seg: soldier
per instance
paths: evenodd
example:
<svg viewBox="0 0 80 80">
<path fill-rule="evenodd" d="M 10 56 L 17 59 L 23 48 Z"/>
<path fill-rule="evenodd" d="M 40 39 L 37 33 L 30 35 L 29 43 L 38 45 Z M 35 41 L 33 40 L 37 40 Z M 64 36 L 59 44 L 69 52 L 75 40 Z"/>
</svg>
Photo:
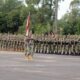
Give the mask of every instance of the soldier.
<svg viewBox="0 0 80 80">
<path fill-rule="evenodd" d="M 27 35 L 25 38 L 25 55 L 28 59 L 32 59 L 33 55 L 33 38 L 31 30 L 28 37 Z"/>
</svg>

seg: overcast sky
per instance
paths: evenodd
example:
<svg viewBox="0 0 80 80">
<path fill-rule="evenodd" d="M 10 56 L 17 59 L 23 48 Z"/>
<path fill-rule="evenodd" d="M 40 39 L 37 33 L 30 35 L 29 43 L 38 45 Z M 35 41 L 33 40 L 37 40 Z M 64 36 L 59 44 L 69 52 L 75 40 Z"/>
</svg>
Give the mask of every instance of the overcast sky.
<svg viewBox="0 0 80 80">
<path fill-rule="evenodd" d="M 70 2 L 73 0 L 64 0 L 64 2 L 62 2 L 58 5 L 60 5 L 59 8 L 58 15 L 58 19 L 59 19 L 68 11 L 69 11 Z"/>
</svg>

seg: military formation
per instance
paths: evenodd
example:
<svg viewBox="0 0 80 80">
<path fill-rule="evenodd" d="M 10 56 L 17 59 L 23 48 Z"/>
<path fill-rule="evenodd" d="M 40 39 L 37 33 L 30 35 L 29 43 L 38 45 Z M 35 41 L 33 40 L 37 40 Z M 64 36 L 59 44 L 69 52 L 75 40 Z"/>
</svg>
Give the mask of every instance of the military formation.
<svg viewBox="0 0 80 80">
<path fill-rule="evenodd" d="M 23 35 L 19 35 L 5 34 L 0 34 L 0 50 L 5 51 L 24 51 L 24 36 Z"/>
<path fill-rule="evenodd" d="M 43 36 L 42 38 L 39 36 L 38 35 L 34 43 L 35 47 L 34 46 L 34 51 L 37 53 L 51 54 L 55 54 L 68 55 L 80 55 L 80 36 L 76 35 L 65 35 L 67 36 L 61 35 L 46 35 L 48 36 Z"/>
<path fill-rule="evenodd" d="M 11 51 L 21 51 L 19 52 L 23 51 L 22 52 L 24 51 L 26 56 L 26 53 L 27 55 L 29 51 L 31 55 L 31 53 L 36 53 L 51 54 L 55 54 L 70 55 L 80 55 L 80 35 L 53 35 L 55 34 L 51 35 L 33 35 L 33 39 L 28 39 L 28 38 L 27 36 L 26 41 L 25 39 L 24 41 L 25 37 L 24 35 L 18 35 L 4 34 L 0 34 L 0 50 Z"/>
</svg>

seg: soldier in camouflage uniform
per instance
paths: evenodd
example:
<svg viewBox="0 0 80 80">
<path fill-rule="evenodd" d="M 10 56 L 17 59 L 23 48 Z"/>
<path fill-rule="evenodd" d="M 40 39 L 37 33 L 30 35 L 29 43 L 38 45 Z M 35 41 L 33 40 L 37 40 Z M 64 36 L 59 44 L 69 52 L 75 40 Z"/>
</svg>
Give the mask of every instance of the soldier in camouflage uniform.
<svg viewBox="0 0 80 80">
<path fill-rule="evenodd" d="M 33 55 L 33 41 L 32 34 L 31 34 L 27 37 L 25 37 L 25 55 L 27 58 L 31 57 L 32 59 Z"/>
</svg>

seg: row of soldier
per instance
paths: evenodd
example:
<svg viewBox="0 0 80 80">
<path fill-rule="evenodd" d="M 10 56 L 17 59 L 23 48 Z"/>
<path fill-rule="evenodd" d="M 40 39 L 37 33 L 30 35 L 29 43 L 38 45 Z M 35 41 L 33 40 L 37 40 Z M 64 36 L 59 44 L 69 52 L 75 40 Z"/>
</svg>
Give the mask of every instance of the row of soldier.
<svg viewBox="0 0 80 80">
<path fill-rule="evenodd" d="M 18 35 L 6 34 L 2 35 L 4 34 L 0 34 L 0 50 L 3 50 L 7 51 L 5 50 L 10 51 L 24 51 L 24 37 L 22 35 Z"/>
<path fill-rule="evenodd" d="M 35 47 L 34 48 L 34 52 L 39 53 L 45 53 L 58 54 L 74 55 L 80 55 L 80 35 L 57 35 L 51 34 L 49 35 L 41 35 L 43 36 L 39 35 L 41 36 L 37 35 L 36 34 Z"/>
<path fill-rule="evenodd" d="M 52 34 L 54 35 L 33 35 L 33 45 L 32 43 L 33 48 L 32 46 L 34 52 L 37 53 L 46 53 L 61 54 L 80 54 L 80 35 L 66 35 L 68 36 L 62 35 L 56 35 Z M 24 40 L 25 36 L 23 35 L 18 35 L 4 34 L 5 35 L 1 34 L 0 35 L 0 50 L 4 50 L 19 51 L 24 51 L 24 44 L 25 44 Z"/>
<path fill-rule="evenodd" d="M 34 46 L 35 44 L 34 51 L 36 53 L 40 53 L 53 54 L 60 54 L 73 55 L 80 55 L 80 42 L 74 42 L 76 41 L 72 42 L 68 42 L 64 41 L 66 42 L 62 41 L 64 42 L 59 41 L 55 42 L 57 41 L 49 42 L 45 41 L 47 42 L 37 41 L 35 41 L 35 42 Z"/>
</svg>

